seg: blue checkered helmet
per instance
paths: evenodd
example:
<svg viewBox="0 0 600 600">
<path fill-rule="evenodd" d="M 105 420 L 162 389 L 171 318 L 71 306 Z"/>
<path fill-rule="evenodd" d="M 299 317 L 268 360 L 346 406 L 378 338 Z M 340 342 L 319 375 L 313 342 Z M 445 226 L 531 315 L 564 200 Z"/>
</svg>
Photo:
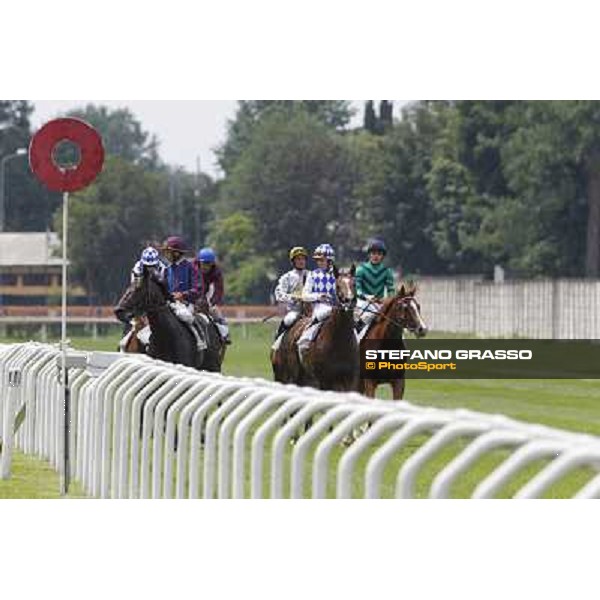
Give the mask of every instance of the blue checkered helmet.
<svg viewBox="0 0 600 600">
<path fill-rule="evenodd" d="M 141 257 L 141 264 L 148 266 L 157 266 L 159 263 L 159 254 L 157 250 L 153 247 L 149 246 L 143 250 Z"/>
<path fill-rule="evenodd" d="M 331 261 L 335 261 L 335 252 L 333 248 L 330 244 L 325 243 L 320 245 L 313 251 L 313 258 L 324 257 Z"/>
</svg>

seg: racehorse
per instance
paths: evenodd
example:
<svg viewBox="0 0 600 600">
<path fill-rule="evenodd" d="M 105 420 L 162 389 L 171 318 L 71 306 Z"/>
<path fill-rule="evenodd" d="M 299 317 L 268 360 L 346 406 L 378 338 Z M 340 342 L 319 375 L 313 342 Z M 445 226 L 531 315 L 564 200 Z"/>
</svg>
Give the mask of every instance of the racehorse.
<svg viewBox="0 0 600 600">
<path fill-rule="evenodd" d="M 171 297 L 164 281 L 146 270 L 143 275 L 134 278 L 115 308 L 115 314 L 146 315 L 152 332 L 147 350 L 149 356 L 165 361 L 205 370 L 220 371 L 221 362 L 219 358 L 222 354 L 214 339 L 216 332 L 212 332 L 203 319 L 201 323 L 208 346 L 206 350 L 199 350 L 194 336 L 189 327 L 178 319 L 169 307 Z"/>
<path fill-rule="evenodd" d="M 419 337 L 425 336 L 427 332 L 427 327 L 420 314 L 420 305 L 415 297 L 416 285 L 411 283 L 400 287 L 396 295 L 385 299 L 375 318 L 361 341 L 372 341 L 388 339 L 400 340 L 401 347 L 405 348 L 403 337 L 403 330 L 407 329 Z M 378 386 L 382 384 L 388 384 L 392 386 L 393 400 L 402 400 L 405 386 L 405 371 L 400 371 L 398 377 L 386 380 L 360 379 L 359 392 L 369 397 L 374 397 Z"/>
<path fill-rule="evenodd" d="M 278 351 L 270 353 L 275 379 L 280 382 L 307 385 L 325 390 L 348 391 L 357 389 L 359 374 L 358 346 L 354 329 L 353 312 L 356 302 L 354 280 L 355 266 L 350 269 L 341 270 L 335 269 L 337 303 L 333 308 L 331 313 L 321 326 L 316 338 L 307 349 L 301 362 L 298 353 L 296 342 L 311 320 L 305 316 L 298 320 L 285 335 Z"/>
<path fill-rule="evenodd" d="M 274 377 L 275 381 L 282 383 L 294 383 L 300 385 L 309 385 L 299 359 L 296 343 L 307 325 L 310 323 L 312 312 L 312 304 L 305 302 L 301 302 L 301 317 L 285 332 L 278 350 L 271 350 L 270 357 Z"/>
</svg>

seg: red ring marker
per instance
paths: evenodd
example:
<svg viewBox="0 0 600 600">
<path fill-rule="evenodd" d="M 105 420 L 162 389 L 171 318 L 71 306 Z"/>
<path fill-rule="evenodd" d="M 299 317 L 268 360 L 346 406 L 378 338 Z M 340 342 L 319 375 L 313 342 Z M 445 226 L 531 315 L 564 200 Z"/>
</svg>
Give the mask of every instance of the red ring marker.
<svg viewBox="0 0 600 600">
<path fill-rule="evenodd" d="M 29 160 L 30 166 L 35 175 L 52 191 L 71 192 L 84 188 L 92 182 L 101 171 L 104 160 L 104 151 L 101 138 L 97 131 L 87 123 L 79 119 L 71 118 L 58 118 L 47 123 L 36 132 L 31 141 L 29 149 Z M 72 168 L 65 169 L 58 166 L 54 161 L 53 154 L 55 147 L 61 142 L 67 140 L 78 146 L 80 154 L 80 162 Z"/>
</svg>

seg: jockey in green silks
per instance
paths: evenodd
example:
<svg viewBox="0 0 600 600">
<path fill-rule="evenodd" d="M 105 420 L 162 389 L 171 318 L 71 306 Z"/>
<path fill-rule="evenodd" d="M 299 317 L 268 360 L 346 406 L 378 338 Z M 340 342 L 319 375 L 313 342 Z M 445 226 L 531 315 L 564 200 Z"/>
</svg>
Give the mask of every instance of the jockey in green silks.
<svg viewBox="0 0 600 600">
<path fill-rule="evenodd" d="M 383 264 L 387 249 L 384 242 L 378 239 L 374 239 L 370 241 L 367 249 L 369 260 L 361 264 L 356 271 L 356 281 L 357 303 L 355 314 L 357 330 L 365 334 L 380 308 L 382 299 L 387 296 L 395 294 L 395 283 L 392 269 Z"/>
</svg>

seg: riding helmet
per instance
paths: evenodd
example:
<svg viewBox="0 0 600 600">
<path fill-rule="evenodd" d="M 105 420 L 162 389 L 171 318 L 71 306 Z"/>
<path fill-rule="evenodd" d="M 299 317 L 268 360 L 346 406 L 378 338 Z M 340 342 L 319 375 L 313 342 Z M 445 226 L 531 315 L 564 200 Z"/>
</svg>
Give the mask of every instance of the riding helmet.
<svg viewBox="0 0 600 600">
<path fill-rule="evenodd" d="M 181 237 L 177 236 L 169 236 L 163 245 L 162 250 L 167 250 L 176 251 L 181 253 L 185 253 L 188 251 L 186 247 L 185 243 Z"/>
<path fill-rule="evenodd" d="M 290 249 L 289 254 L 289 260 L 292 261 L 297 257 L 299 256 L 303 256 L 307 258 L 309 257 L 308 251 L 303 247 L 297 246 Z"/>
<path fill-rule="evenodd" d="M 141 257 L 141 263 L 147 266 L 156 266 L 159 262 L 159 253 L 153 246 L 149 246 L 143 250 Z"/>
<path fill-rule="evenodd" d="M 216 257 L 215 253 L 212 248 L 208 247 L 200 249 L 197 255 L 198 261 L 202 263 L 213 263 L 216 261 Z"/>
<path fill-rule="evenodd" d="M 324 257 L 331 261 L 335 261 L 335 252 L 333 248 L 330 244 L 326 243 L 325 244 L 321 244 L 314 250 L 313 254 L 313 258 Z"/>
<path fill-rule="evenodd" d="M 375 251 L 379 251 L 383 253 L 384 255 L 387 253 L 387 249 L 385 243 L 380 239 L 373 239 L 368 242 L 367 252 Z"/>
</svg>

